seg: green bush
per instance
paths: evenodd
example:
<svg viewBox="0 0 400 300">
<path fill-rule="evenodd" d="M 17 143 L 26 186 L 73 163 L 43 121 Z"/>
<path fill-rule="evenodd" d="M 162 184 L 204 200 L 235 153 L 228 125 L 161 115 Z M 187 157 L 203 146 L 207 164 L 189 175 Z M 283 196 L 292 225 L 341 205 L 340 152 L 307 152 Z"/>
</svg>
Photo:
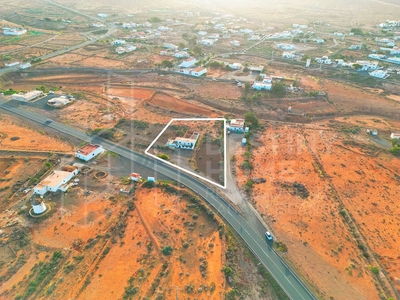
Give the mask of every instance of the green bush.
<svg viewBox="0 0 400 300">
<path fill-rule="evenodd" d="M 396 146 L 392 148 L 388 151 L 395 156 L 400 156 L 400 147 L 398 146 Z"/>
<path fill-rule="evenodd" d="M 171 255 L 171 254 L 173 250 L 173 248 L 169 245 L 165 246 L 162 250 L 162 253 L 165 255 Z"/>
<path fill-rule="evenodd" d="M 165 160 L 167 160 L 167 162 L 170 158 L 167 154 L 161 153 L 162 154 L 158 154 L 157 156 L 162 159 Z"/>
</svg>

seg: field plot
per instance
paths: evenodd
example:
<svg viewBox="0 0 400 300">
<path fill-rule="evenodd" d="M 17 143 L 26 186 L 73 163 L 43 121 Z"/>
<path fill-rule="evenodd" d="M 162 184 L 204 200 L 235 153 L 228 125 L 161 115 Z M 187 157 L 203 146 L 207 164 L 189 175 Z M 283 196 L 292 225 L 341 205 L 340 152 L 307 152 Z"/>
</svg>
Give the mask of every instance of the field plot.
<svg viewBox="0 0 400 300">
<path fill-rule="evenodd" d="M 186 84 L 192 91 L 196 95 L 206 98 L 220 99 L 235 100 L 239 100 L 242 95 L 241 89 L 234 84 L 226 83 L 217 83 L 208 81 L 204 81 L 201 83 L 197 82 L 192 84 Z"/>
<path fill-rule="evenodd" d="M 38 130 L 33 130 L 27 126 L 22 125 L 15 119 L 8 116 L 3 116 L 0 120 L 0 150 L 15 150 L 38 151 L 43 151 L 64 152 L 68 153 L 73 151 L 72 145 L 62 142 L 55 138 L 45 135 L 45 133 Z"/>
<path fill-rule="evenodd" d="M 249 191 L 258 210 L 270 224 L 278 240 L 283 243 L 278 249 L 287 249 L 287 255 L 326 298 L 332 297 L 339 299 L 378 299 L 384 294 L 391 295 L 388 279 L 396 285 L 399 270 L 396 264 L 390 263 L 397 259 L 398 254 L 392 250 L 400 247 L 397 240 L 400 208 L 393 199 L 398 199 L 399 191 L 397 184 L 399 174 L 395 167 L 397 160 L 385 154 L 387 150 L 367 141 L 368 137 L 365 133 L 365 128 L 368 124 L 365 117 L 360 125 L 339 123 L 307 125 L 280 125 L 275 128 L 271 127 L 254 139 L 254 147 L 251 151 L 250 169 L 245 161 L 244 149 L 240 149 L 237 155 L 236 172 L 241 186 L 253 178 L 255 181 Z M 264 178 L 266 183 L 258 183 L 255 178 Z M 387 279 L 383 275 L 384 270 L 389 274 Z M 352 122 L 357 124 L 355 117 Z"/>
<path fill-rule="evenodd" d="M 0 151 L 0 199 L 1 197 L 0 208 L 4 208 L 12 202 L 10 199 L 15 193 L 29 186 L 32 182 L 25 185 L 26 181 L 34 177 L 37 172 L 42 168 L 43 168 L 46 161 L 46 155 L 31 154 L 27 153 L 20 156 L 18 155 L 6 154 Z M 19 197 L 15 195 L 14 199 L 19 199 Z"/>
<path fill-rule="evenodd" d="M 165 93 L 159 92 L 148 102 L 153 105 L 164 108 L 164 109 L 176 111 L 181 113 L 192 114 L 198 116 L 205 116 L 214 117 L 217 115 L 211 111 L 207 108 L 199 105 L 194 104 L 188 101 L 183 100 L 178 97 L 175 97 Z"/>
<path fill-rule="evenodd" d="M 198 120 L 194 119 L 188 120 L 181 120 L 177 119 L 172 121 L 171 123 L 154 142 L 150 148 L 146 152 L 179 167 L 183 170 L 193 173 L 197 173 L 206 179 L 221 185 L 224 185 L 225 176 L 224 161 L 224 121 L 216 120 Z"/>
</svg>

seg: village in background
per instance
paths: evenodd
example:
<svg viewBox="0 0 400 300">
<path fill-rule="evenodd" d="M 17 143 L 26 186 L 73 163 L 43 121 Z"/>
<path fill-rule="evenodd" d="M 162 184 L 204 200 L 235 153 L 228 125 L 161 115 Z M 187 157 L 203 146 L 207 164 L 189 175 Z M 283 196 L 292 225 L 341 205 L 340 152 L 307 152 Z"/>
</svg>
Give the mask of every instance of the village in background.
<svg viewBox="0 0 400 300">
<path fill-rule="evenodd" d="M 239 1 L 217 1 L 212 6 L 196 0 L 186 4 L 173 0 L 114 4 L 103 2 L 44 1 L 28 2 L 16 0 L 0 11 L 0 287 L 0 299 L 290 299 L 290 293 L 243 236 L 244 225 L 238 230 L 228 221 L 232 214 L 240 216 L 263 242 L 262 246 L 271 251 L 315 299 L 398 299 L 400 291 L 400 267 L 398 263 L 400 208 L 397 202 L 400 191 L 400 6 L 392 1 L 355 1 L 345 9 L 334 1 L 272 3 L 255 0 L 251 6 Z M 188 177 L 197 182 L 208 192 L 205 198 L 184 182 Z M 214 192 L 223 200 L 219 209 L 209 198 Z"/>
</svg>

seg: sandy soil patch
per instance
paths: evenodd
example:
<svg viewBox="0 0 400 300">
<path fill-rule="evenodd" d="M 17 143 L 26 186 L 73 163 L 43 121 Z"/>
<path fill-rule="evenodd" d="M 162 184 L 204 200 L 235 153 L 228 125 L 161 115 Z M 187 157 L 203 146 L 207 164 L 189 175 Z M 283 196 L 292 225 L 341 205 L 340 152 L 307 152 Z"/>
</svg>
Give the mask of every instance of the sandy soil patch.
<svg viewBox="0 0 400 300">
<path fill-rule="evenodd" d="M 121 67 L 125 66 L 125 63 L 121 61 L 108 59 L 101 57 L 90 57 L 80 61 L 80 65 L 83 66 L 89 67 L 106 68 Z"/>
<path fill-rule="evenodd" d="M 335 130 L 322 127 L 314 128 L 293 125 L 269 128 L 261 136 L 253 153 L 254 171 L 250 174 L 238 167 L 236 171 L 241 187 L 250 177 L 262 177 L 268 181 L 263 184 L 255 184 L 252 193 L 257 208 L 270 224 L 278 239 L 288 246 L 288 256 L 306 275 L 325 297 L 339 299 L 379 299 L 374 276 L 367 266 L 368 262 L 354 239 L 354 235 L 339 212 L 346 208 L 352 215 L 372 250 L 380 255 L 391 277 L 396 277 L 397 266 L 389 263 L 397 258 L 397 254 L 390 250 L 400 246 L 394 237 L 397 225 L 399 209 L 393 200 L 398 197 L 399 189 L 393 189 L 396 185 L 394 164 L 396 160 L 386 155 L 374 157 L 380 149 L 363 144 L 366 138 L 348 137 Z M 309 194 L 304 200 L 293 186 L 296 182 L 305 186 Z M 241 148 L 235 156 L 239 158 L 237 167 L 243 162 L 245 150 Z M 360 144 L 351 145 L 343 141 L 355 141 Z"/>
<path fill-rule="evenodd" d="M 45 133 L 40 131 L 36 131 L 31 129 L 26 126 L 20 125 L 16 122 L 16 120 L 10 117 L 3 116 L 0 122 L 0 149 L 7 150 L 16 149 L 21 150 L 42 151 L 73 152 L 73 147 L 69 144 L 62 142 L 55 138 L 45 135 Z"/>
<path fill-rule="evenodd" d="M 172 96 L 168 94 L 159 92 L 154 96 L 150 102 L 154 105 L 160 106 L 167 109 L 174 110 L 179 112 L 188 113 L 199 115 L 211 116 L 216 115 L 209 110 L 211 109 L 204 108 L 200 106 L 191 103 L 187 101 L 182 100 L 177 97 Z"/>
<path fill-rule="evenodd" d="M 242 95 L 242 90 L 234 84 L 224 83 L 218 83 L 206 81 L 202 81 L 201 83 L 197 83 L 187 84 L 187 85 L 191 90 L 194 93 L 204 98 L 225 99 L 239 100 Z"/>
<path fill-rule="evenodd" d="M 120 87 L 111 87 L 106 90 L 106 94 L 110 96 L 118 96 L 127 97 L 140 100 L 148 100 L 152 98 L 152 97 L 155 93 L 155 91 L 151 90 L 138 88 L 134 87 L 129 88 L 129 87 L 124 88 Z"/>
</svg>

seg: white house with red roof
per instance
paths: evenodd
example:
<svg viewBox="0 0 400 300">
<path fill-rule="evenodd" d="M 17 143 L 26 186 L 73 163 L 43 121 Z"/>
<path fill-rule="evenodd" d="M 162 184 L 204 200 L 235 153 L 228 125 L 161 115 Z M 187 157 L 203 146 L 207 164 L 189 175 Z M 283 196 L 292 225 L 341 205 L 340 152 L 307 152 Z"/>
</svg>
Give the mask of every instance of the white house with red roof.
<svg viewBox="0 0 400 300">
<path fill-rule="evenodd" d="M 136 181 L 136 182 L 140 180 L 141 179 L 141 175 L 137 173 L 132 173 L 131 172 L 130 177 L 132 181 Z"/>
<path fill-rule="evenodd" d="M 393 139 L 400 139 L 400 132 L 393 132 L 392 134 L 391 132 L 390 138 Z"/>
<path fill-rule="evenodd" d="M 75 157 L 85 161 L 88 161 L 95 157 L 104 151 L 104 150 L 101 145 L 93 144 L 88 144 L 83 147 L 75 152 Z"/>
</svg>

